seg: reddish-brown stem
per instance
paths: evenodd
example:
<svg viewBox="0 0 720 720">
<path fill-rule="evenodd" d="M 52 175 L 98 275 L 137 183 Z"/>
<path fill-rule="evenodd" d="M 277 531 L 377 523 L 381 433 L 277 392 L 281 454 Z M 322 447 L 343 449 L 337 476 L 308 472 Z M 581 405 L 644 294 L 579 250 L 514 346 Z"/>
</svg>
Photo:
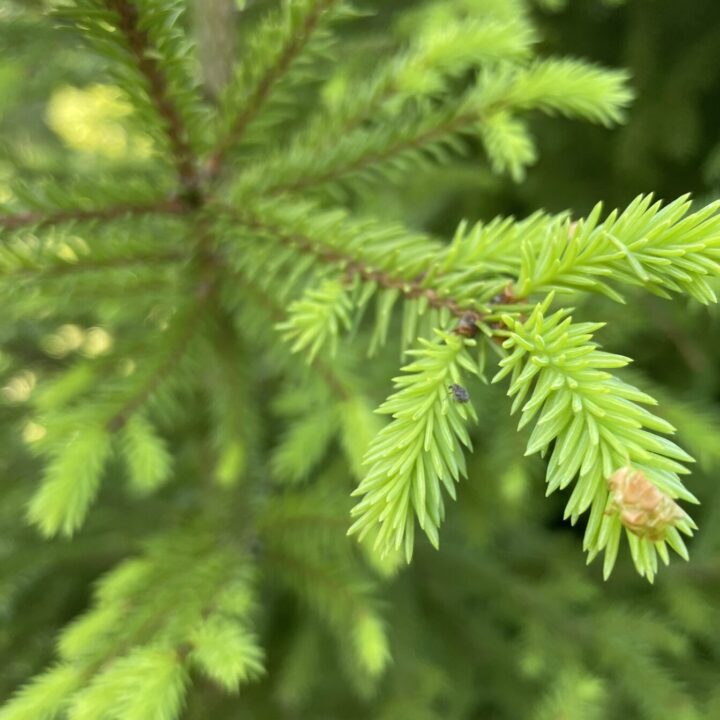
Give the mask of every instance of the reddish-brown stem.
<svg viewBox="0 0 720 720">
<path fill-rule="evenodd" d="M 217 148 L 208 161 L 207 173 L 210 178 L 216 177 L 220 172 L 227 153 L 231 146 L 239 142 L 249 124 L 258 113 L 266 101 L 276 83 L 287 71 L 291 64 L 307 44 L 318 26 L 323 13 L 331 7 L 338 0 L 318 0 L 316 6 L 307 16 L 300 31 L 293 36 L 278 58 L 276 63 L 267 70 L 248 99 L 244 109 L 237 118 L 228 134 L 219 144 Z"/>
<path fill-rule="evenodd" d="M 321 261 L 341 266 L 349 277 L 355 275 L 366 281 L 375 282 L 387 289 L 396 289 L 409 299 L 425 298 L 430 306 L 437 309 L 446 309 L 460 319 L 472 308 L 462 305 L 452 298 L 444 296 L 434 288 L 425 287 L 420 279 L 408 280 L 396 277 L 336 250 L 320 247 L 309 238 L 299 234 L 286 234 L 279 228 L 268 225 L 255 219 L 239 218 L 240 222 L 251 229 L 270 234 L 281 242 L 295 247 L 302 252 L 312 254 Z"/>
<path fill-rule="evenodd" d="M 118 14 L 118 27 L 125 37 L 138 69 L 147 81 L 149 97 L 160 117 L 164 120 L 174 162 L 182 183 L 186 187 L 196 187 L 198 181 L 193 152 L 188 141 L 187 132 L 180 114 L 169 93 L 168 84 L 159 62 L 155 57 L 147 32 L 140 27 L 138 10 L 130 0 L 106 0 L 107 5 Z"/>
<path fill-rule="evenodd" d="M 296 248 L 301 252 L 313 255 L 320 261 L 337 265 L 342 268 L 349 279 L 356 276 L 366 281 L 374 282 L 386 289 L 397 289 L 408 299 L 425 298 L 429 306 L 438 309 L 445 309 L 459 320 L 451 332 L 464 337 L 474 338 L 479 330 L 479 324 L 488 316 L 475 308 L 471 302 L 462 303 L 432 287 L 423 285 L 424 273 L 411 280 L 399 278 L 336 250 L 323 247 L 309 238 L 297 233 L 288 234 L 281 228 L 265 223 L 254 217 L 243 217 L 227 206 L 221 206 L 226 210 L 241 224 L 249 228 L 271 236 L 282 243 Z M 485 305 L 489 306 L 521 303 L 525 299 L 514 296 L 512 283 L 508 282 L 504 290 Z M 502 321 L 491 322 L 490 327 L 500 329 L 505 327 Z"/>
<path fill-rule="evenodd" d="M 178 200 L 173 199 L 144 204 L 128 204 L 112 206 L 105 208 L 64 210 L 53 213 L 34 211 L 2 216 L 0 214 L 0 229 L 15 229 L 25 226 L 39 227 L 74 221 L 110 220 L 122 217 L 126 215 L 161 214 L 180 214 L 186 211 L 185 205 Z"/>
</svg>

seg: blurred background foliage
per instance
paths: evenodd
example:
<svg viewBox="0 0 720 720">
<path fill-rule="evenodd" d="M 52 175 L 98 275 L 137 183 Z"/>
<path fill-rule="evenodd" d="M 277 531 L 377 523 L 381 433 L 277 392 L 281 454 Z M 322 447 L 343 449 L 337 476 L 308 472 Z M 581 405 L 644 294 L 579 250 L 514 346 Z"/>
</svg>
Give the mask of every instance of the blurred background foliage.
<svg viewBox="0 0 720 720">
<path fill-rule="evenodd" d="M 720 409 L 720 315 L 685 301 L 670 302 L 637 294 L 623 307 L 593 298 L 592 316 L 609 321 L 601 338 L 607 347 L 636 357 L 634 380 L 651 388 L 690 451 L 699 459 L 689 486 L 702 502 L 690 563 L 675 562 L 649 587 L 623 557 L 609 582 L 602 583 L 597 565 L 586 568 L 579 548 L 581 532 L 560 521 L 562 498 L 546 500 L 539 461 L 527 461 L 501 391 L 472 387 L 480 419 L 469 475 L 450 511 L 441 553 L 421 544 L 413 565 L 386 581 L 384 607 L 392 641 L 393 663 L 377 689 L 351 685 L 329 639 L 291 598 L 278 589 L 263 599 L 261 635 L 269 656 L 266 679 L 243 690 L 239 698 L 227 698 L 207 684 L 192 695 L 187 718 L 369 718 L 405 720 L 507 718 L 590 720 L 595 718 L 712 719 L 720 718 Z M 720 195 L 720 5 L 714 0 L 628 0 L 624 2 L 537 0 L 533 10 L 541 38 L 541 52 L 574 55 L 630 70 L 637 95 L 626 125 L 614 131 L 561 119 L 535 119 L 540 159 L 521 185 L 493 175 L 481 154 L 416 177 L 412 182 L 378 195 L 351 199 L 359 208 L 446 236 L 463 217 L 472 221 L 506 213 L 522 217 L 538 208 L 586 213 L 598 199 L 613 207 L 626 205 L 637 193 L 652 191 L 666 200 L 691 191 L 699 203 Z M 0 699 L 50 662 L 57 632 L 88 605 L 91 583 L 133 550 L 154 525 L 171 522 L 175 511 L 194 502 L 190 475 L 181 479 L 185 493 L 151 495 L 140 503 L 110 481 L 84 532 L 72 542 L 42 542 L 17 514 L 38 467 L 23 447 L 43 432 L 25 417 L 23 406 L 44 370 L 75 356 L 99 357 L 114 344 L 89 309 L 86 317 L 69 316 L 66 323 L 0 324 L 0 449 Z M 108 180 L 129 169 L 140 173 L 152 150 L 121 96 L 104 80 L 102 61 L 81 46 L 77 37 L 45 21 L 48 0 L 3 0 L 0 4 L 0 203 L 12 208 L 18 199 L 10 188 L 20 179 L 37 193 L 46 174 L 69 180 L 91 172 Z M 367 4 L 377 12 L 360 23 L 344 38 L 360 69 L 372 60 L 378 28 L 392 26 L 399 40 L 413 32 L 412 18 L 396 23 L 400 10 L 422 5 L 410 0 Z M 368 390 L 380 401 L 398 357 L 390 355 L 365 372 Z M 320 488 L 347 506 L 347 483 L 337 486 L 337 457 L 325 458 Z M 256 16 L 272 2 L 238 2 L 238 51 L 243 43 L 242 19 Z M 7 374 L 9 353 L 26 361 L 27 371 Z M 181 435 L 196 430 L 190 425 L 176 432 L 174 452 L 182 454 Z M 268 409 L 265 419 L 280 434 L 283 421 Z"/>
</svg>

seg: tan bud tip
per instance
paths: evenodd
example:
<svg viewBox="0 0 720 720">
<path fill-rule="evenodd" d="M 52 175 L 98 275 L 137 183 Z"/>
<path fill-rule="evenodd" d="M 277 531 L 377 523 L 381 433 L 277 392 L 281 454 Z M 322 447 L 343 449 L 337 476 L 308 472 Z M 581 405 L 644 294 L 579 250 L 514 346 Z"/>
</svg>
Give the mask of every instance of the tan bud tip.
<svg viewBox="0 0 720 720">
<path fill-rule="evenodd" d="M 680 506 L 670 497 L 659 489 L 647 478 L 643 472 L 630 466 L 625 466 L 615 471 L 607 480 L 611 496 L 610 512 L 619 514 L 622 524 L 629 530 L 638 536 L 655 542 L 665 539 L 668 530 L 687 516 Z"/>
</svg>

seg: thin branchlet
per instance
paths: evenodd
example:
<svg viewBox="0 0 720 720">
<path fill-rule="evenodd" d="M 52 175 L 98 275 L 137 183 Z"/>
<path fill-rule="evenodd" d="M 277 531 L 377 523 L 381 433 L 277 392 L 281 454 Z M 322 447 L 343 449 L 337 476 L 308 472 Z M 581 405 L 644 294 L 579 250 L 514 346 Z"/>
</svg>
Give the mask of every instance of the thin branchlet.
<svg viewBox="0 0 720 720">
<path fill-rule="evenodd" d="M 147 380 L 132 396 L 128 398 L 121 408 L 110 417 L 106 424 L 108 431 L 117 432 L 125 426 L 134 413 L 141 409 L 153 394 L 166 379 L 171 372 L 183 359 L 200 324 L 200 313 L 196 312 L 189 318 L 164 359 L 152 373 Z"/>
<path fill-rule="evenodd" d="M 420 150 L 450 134 L 457 133 L 470 128 L 479 122 L 478 114 L 472 113 L 464 113 L 449 119 L 445 122 L 422 132 L 413 137 L 402 137 L 396 142 L 380 150 L 373 150 L 345 164 L 340 164 L 325 171 L 317 174 L 308 173 L 299 180 L 287 183 L 281 183 L 271 187 L 268 191 L 271 195 L 296 192 L 337 180 L 347 175 L 362 171 L 373 166 L 391 159 L 407 151 Z"/>
</svg>

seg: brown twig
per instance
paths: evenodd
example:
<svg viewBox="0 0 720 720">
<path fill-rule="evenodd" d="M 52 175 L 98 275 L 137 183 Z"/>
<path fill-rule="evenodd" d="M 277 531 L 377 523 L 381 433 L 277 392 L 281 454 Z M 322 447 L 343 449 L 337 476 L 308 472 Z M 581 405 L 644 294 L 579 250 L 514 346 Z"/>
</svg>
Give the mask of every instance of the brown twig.
<svg viewBox="0 0 720 720">
<path fill-rule="evenodd" d="M 148 82 L 148 94 L 159 115 L 166 122 L 166 131 L 170 144 L 175 165 L 182 183 L 186 187 L 196 187 L 198 183 L 197 171 L 195 165 L 193 152 L 188 142 L 186 129 L 177 107 L 170 97 L 168 85 L 160 64 L 153 54 L 153 49 L 146 31 L 140 27 L 138 10 L 130 0 L 106 0 L 106 5 L 117 13 L 119 29 L 125 37 L 138 69 Z"/>
<path fill-rule="evenodd" d="M 229 133 L 219 144 L 217 148 L 208 161 L 207 171 L 208 177 L 215 178 L 220 172 L 229 148 L 241 139 L 247 127 L 260 110 L 267 99 L 273 87 L 286 72 L 291 64 L 307 44 L 318 26 L 322 15 L 338 0 L 318 0 L 314 9 L 308 14 L 300 31 L 294 35 L 279 57 L 276 63 L 267 70 L 250 96 L 244 109 L 235 121 Z"/>
<path fill-rule="evenodd" d="M 311 254 L 324 262 L 340 265 L 349 276 L 356 275 L 364 280 L 375 282 L 387 289 L 396 289 L 409 299 L 425 298 L 430 306 L 437 309 L 448 309 L 455 317 L 467 319 L 466 315 L 472 308 L 463 306 L 452 298 L 444 296 L 436 289 L 423 286 L 422 280 L 406 280 L 374 268 L 339 251 L 319 247 L 311 239 L 299 234 L 287 234 L 280 228 L 266 224 L 253 218 L 238 217 L 239 221 L 247 227 L 262 232 L 271 234 L 281 242 L 295 247 L 301 252 Z"/>
<path fill-rule="evenodd" d="M 396 277 L 336 250 L 321 247 L 311 239 L 298 233 L 287 234 L 282 228 L 268 224 L 255 217 L 243 216 L 232 207 L 226 204 L 217 205 L 228 213 L 240 224 L 250 229 L 267 234 L 287 245 L 295 247 L 301 252 L 313 255 L 320 261 L 335 264 L 343 268 L 348 278 L 356 275 L 364 280 L 374 282 L 387 289 L 397 289 L 408 299 L 425 298 L 430 306 L 436 309 L 446 309 L 459 320 L 452 330 L 454 334 L 473 339 L 480 329 L 479 325 L 488 315 L 476 309 L 472 301 L 463 303 L 445 295 L 437 289 L 423 285 L 426 276 L 424 272 L 411 280 Z M 512 280 L 501 290 L 503 291 L 484 304 L 489 307 L 500 305 L 513 305 L 523 303 L 525 299 L 514 294 Z M 504 321 L 497 319 L 490 323 L 490 327 L 498 330 L 505 329 Z M 495 340 L 502 342 L 499 337 Z"/>
<path fill-rule="evenodd" d="M 178 200 L 172 199 L 143 204 L 125 204 L 112 206 L 105 208 L 64 210 L 54 213 L 48 213 L 40 211 L 33 211 L 2 216 L 0 214 L 0 229 L 15 229 L 25 226 L 40 227 L 74 221 L 111 220 L 127 215 L 160 214 L 180 214 L 186 211 L 185 205 Z"/>
</svg>

